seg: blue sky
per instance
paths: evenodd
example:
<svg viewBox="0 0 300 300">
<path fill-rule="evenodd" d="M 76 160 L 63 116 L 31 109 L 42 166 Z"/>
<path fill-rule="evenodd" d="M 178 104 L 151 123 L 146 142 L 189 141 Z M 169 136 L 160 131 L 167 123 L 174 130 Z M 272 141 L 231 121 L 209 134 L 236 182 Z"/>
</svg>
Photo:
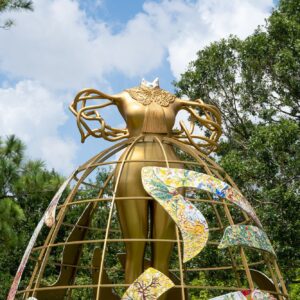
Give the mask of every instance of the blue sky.
<svg viewBox="0 0 300 300">
<path fill-rule="evenodd" d="M 24 12 L 11 15 L 17 24 L 9 30 L 0 30 L 0 135 L 17 134 L 27 145 L 27 157 L 32 158 L 42 158 L 49 168 L 54 168 L 66 175 L 90 157 L 109 145 L 108 142 L 91 138 L 82 144 L 73 116 L 68 110 L 68 106 L 78 91 L 87 87 L 92 87 L 108 93 L 115 93 L 139 84 L 142 76 L 150 81 L 159 76 L 161 88 L 173 91 L 172 81 L 180 78 L 180 74 L 186 69 L 188 63 L 195 58 L 195 53 L 213 41 L 228 37 L 231 33 L 243 38 L 248 35 L 268 17 L 274 4 L 271 0 L 144 0 L 35 0 L 35 12 Z M 122 125 L 122 118 L 111 111 L 104 114 L 107 122 L 113 125 Z M 0 21 L 5 19 L 8 15 L 1 15 Z"/>
</svg>

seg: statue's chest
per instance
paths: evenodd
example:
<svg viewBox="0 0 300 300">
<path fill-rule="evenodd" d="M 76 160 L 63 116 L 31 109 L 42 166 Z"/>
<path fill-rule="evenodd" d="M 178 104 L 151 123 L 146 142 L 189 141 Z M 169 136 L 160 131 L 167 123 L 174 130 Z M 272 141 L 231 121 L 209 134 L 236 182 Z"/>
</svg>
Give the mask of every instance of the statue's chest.
<svg viewBox="0 0 300 300">
<path fill-rule="evenodd" d="M 126 122 L 129 131 L 138 131 L 141 133 L 168 133 L 172 128 L 175 118 L 175 116 L 171 106 L 164 107 L 157 103 L 153 101 L 146 105 L 142 104 L 139 102 L 132 99 L 127 101 L 123 107 L 121 112 Z"/>
</svg>

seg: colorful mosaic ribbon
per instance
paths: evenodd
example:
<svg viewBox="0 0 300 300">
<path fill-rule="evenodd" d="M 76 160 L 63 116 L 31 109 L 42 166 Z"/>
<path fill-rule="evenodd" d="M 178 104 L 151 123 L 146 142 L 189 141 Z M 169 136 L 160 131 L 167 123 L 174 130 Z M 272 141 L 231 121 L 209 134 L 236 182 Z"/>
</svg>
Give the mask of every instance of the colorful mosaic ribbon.
<svg viewBox="0 0 300 300">
<path fill-rule="evenodd" d="M 183 184 L 183 180 L 187 180 L 187 177 L 182 178 L 182 172 L 179 173 L 173 172 L 174 176 L 167 178 L 163 176 L 158 177 L 158 174 L 169 172 L 169 170 L 176 171 L 178 169 L 169 169 L 153 167 L 144 167 L 142 170 L 142 181 L 145 189 L 168 213 L 180 229 L 184 244 L 184 250 L 183 261 L 186 262 L 198 254 L 206 245 L 208 238 L 208 225 L 206 220 L 199 210 L 190 202 L 184 199 L 182 195 L 177 192 L 176 188 L 183 186 L 191 186 L 187 183 Z M 181 180 L 177 179 L 181 176 Z"/>
<path fill-rule="evenodd" d="M 139 299 L 147 300 L 151 300 L 156 299 L 168 290 L 174 286 L 174 283 L 165 275 L 159 271 L 153 268 L 149 268 L 143 273 L 132 283 L 123 296 L 121 300 L 141 300 Z"/>
<path fill-rule="evenodd" d="M 224 198 L 236 205 L 246 212 L 256 223 L 259 227 L 263 227 L 262 226 L 254 210 L 249 203 L 240 192 L 232 187 L 226 183 L 212 176 L 206 174 L 188 170 L 183 169 L 169 168 L 153 167 L 153 173 L 162 181 L 167 185 L 171 186 L 176 188 L 180 186 L 185 187 L 192 187 L 207 191 L 219 197 Z"/>
<path fill-rule="evenodd" d="M 55 221 L 55 216 L 56 208 L 62 194 L 72 179 L 76 171 L 75 171 L 66 179 L 52 199 L 47 209 L 35 229 L 28 244 L 19 266 L 17 272 L 15 276 L 8 295 L 7 300 L 15 300 L 15 295 L 17 290 L 24 270 L 28 261 L 30 254 L 40 232 L 45 222 L 48 227 L 52 227 Z"/>
<path fill-rule="evenodd" d="M 272 246 L 265 232 L 255 226 L 249 225 L 233 225 L 227 227 L 224 232 L 223 236 L 218 248 L 221 249 L 233 246 L 244 246 L 258 249 L 266 251 L 270 253 L 275 256 L 276 255 Z"/>
<path fill-rule="evenodd" d="M 257 289 L 252 292 L 249 290 L 234 292 L 230 293 L 210 299 L 211 300 L 276 300 L 276 298 L 268 293 L 267 292 L 263 292 Z"/>
</svg>

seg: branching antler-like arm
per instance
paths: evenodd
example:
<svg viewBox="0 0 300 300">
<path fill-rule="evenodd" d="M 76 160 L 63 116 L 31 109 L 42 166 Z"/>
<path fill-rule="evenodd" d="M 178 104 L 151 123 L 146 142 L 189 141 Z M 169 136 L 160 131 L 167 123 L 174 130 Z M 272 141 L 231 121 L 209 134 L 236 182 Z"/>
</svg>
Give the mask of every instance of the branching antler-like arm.
<svg viewBox="0 0 300 300">
<path fill-rule="evenodd" d="M 114 128 L 108 125 L 105 121 L 101 116 L 98 111 L 105 107 L 112 105 L 116 105 L 116 103 L 122 99 L 117 96 L 111 96 L 94 89 L 86 89 L 79 92 L 69 107 L 71 111 L 76 117 L 77 121 L 77 125 L 81 135 L 81 142 L 83 143 L 87 137 L 92 136 L 98 138 L 102 138 L 109 141 L 114 141 L 122 139 L 128 137 L 129 135 L 127 128 L 122 129 Z M 108 100 L 101 104 L 97 105 L 91 105 L 87 106 L 87 102 L 90 100 L 96 100 L 98 99 L 104 99 Z M 87 124 L 88 120 L 91 123 L 96 122 L 97 126 L 95 129 L 91 129 L 90 125 Z"/>
<path fill-rule="evenodd" d="M 221 124 L 221 114 L 217 107 L 207 104 L 205 104 L 202 100 L 198 99 L 193 101 L 180 100 L 181 105 L 181 109 L 187 111 L 190 115 L 190 127 L 188 130 L 183 121 L 180 121 L 181 130 L 174 132 L 174 138 L 176 138 L 182 142 L 193 146 L 199 151 L 203 153 L 208 154 L 216 150 L 217 148 L 217 142 L 219 138 L 222 133 Z M 196 134 L 195 131 L 197 127 L 205 130 L 204 131 L 203 134 Z M 197 142 L 198 139 L 201 142 Z"/>
</svg>

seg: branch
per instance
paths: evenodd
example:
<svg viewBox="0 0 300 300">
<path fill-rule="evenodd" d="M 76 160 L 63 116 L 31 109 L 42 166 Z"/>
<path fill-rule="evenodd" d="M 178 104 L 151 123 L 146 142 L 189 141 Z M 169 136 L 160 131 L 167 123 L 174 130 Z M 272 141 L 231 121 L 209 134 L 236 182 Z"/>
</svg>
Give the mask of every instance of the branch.
<svg viewBox="0 0 300 300">
<path fill-rule="evenodd" d="M 12 0 L 7 6 L 7 10 L 19 10 L 23 9 L 24 10 L 28 10 L 33 11 L 33 4 L 31 0 Z"/>
</svg>

